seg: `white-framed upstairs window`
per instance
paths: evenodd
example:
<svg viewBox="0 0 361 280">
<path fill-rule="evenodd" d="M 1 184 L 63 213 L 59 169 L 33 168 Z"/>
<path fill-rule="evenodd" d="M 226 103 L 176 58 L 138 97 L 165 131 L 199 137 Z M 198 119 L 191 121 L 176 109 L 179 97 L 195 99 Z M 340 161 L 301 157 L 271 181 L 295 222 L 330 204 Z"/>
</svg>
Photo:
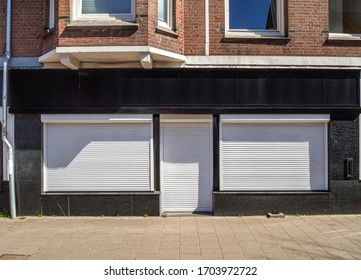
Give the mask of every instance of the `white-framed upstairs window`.
<svg viewBox="0 0 361 280">
<path fill-rule="evenodd" d="M 131 21 L 135 21 L 135 0 L 73 0 L 73 20 L 114 20 Z"/>
<path fill-rule="evenodd" d="M 225 0 L 225 13 L 226 37 L 279 37 L 284 36 L 284 0 Z"/>
<path fill-rule="evenodd" d="M 344 39 L 361 39 L 361 0 L 329 0 L 329 33 L 330 38 L 337 39 L 337 38 Z"/>
<path fill-rule="evenodd" d="M 173 23 L 172 25 L 173 19 L 173 5 L 172 0 L 158 0 L 158 26 L 159 26 L 171 29 L 173 28 Z"/>
</svg>

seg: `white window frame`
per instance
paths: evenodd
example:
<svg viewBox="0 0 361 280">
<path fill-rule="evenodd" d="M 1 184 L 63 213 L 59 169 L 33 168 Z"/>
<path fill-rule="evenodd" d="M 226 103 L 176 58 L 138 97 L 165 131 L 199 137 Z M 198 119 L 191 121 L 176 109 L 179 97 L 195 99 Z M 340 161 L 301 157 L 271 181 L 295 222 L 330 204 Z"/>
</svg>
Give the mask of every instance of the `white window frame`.
<svg viewBox="0 0 361 280">
<path fill-rule="evenodd" d="M 149 142 L 150 148 L 150 154 L 149 158 L 150 172 L 149 176 L 150 182 L 150 187 L 149 191 L 155 191 L 154 184 L 154 150 L 153 119 L 152 115 L 120 115 L 116 114 L 106 115 L 94 115 L 86 114 L 72 115 L 52 114 L 50 115 L 41 115 L 41 121 L 43 124 L 43 143 L 42 147 L 43 151 L 42 176 L 42 193 L 48 193 L 47 186 L 48 186 L 47 177 L 45 174 L 47 174 L 47 164 L 46 160 L 47 156 L 47 128 L 48 124 L 92 124 L 107 123 L 105 124 L 114 123 L 150 123 L 150 138 Z M 113 191 L 105 191 L 99 188 L 98 192 L 115 192 Z M 55 191 L 58 193 L 67 193 L 72 191 Z M 126 191 L 118 191 L 121 192 L 128 192 Z M 93 190 L 89 192 L 95 192 Z M 79 192 L 78 190 L 73 192 Z"/>
<path fill-rule="evenodd" d="M 167 21 L 160 20 L 158 16 L 158 26 L 170 29 L 173 29 L 173 0 L 158 0 L 158 4 L 159 6 L 159 1 L 163 1 L 167 2 L 167 8 L 168 6 L 167 13 Z M 158 15 L 158 12 L 157 13 Z"/>
<path fill-rule="evenodd" d="M 219 144 L 222 148 L 222 125 L 226 123 L 261 124 L 291 124 L 314 123 L 322 123 L 324 132 L 324 142 L 325 152 L 324 156 L 325 168 L 324 178 L 325 186 L 325 191 L 329 190 L 328 169 L 328 124 L 330 120 L 330 115 L 326 114 L 319 115 L 303 114 L 281 115 L 273 114 L 275 115 L 265 114 L 256 114 L 254 115 L 247 114 L 243 115 L 220 115 L 220 124 L 219 133 L 220 137 Z M 220 183 L 220 190 L 224 187 L 222 170 L 223 171 L 222 155 L 222 150 L 220 147 L 219 155 L 220 165 L 219 163 Z"/>
<path fill-rule="evenodd" d="M 128 0 L 131 1 L 131 12 L 129 13 L 117 14 L 82 14 L 82 0 L 72 0 L 72 16 L 72 20 L 118 20 L 134 22 L 135 20 L 135 0 Z"/>
<path fill-rule="evenodd" d="M 330 32 L 328 35 L 328 38 L 332 40 L 361 40 L 361 34 L 345 33 L 334 33 Z M 330 13 L 328 10 L 328 18 L 330 18 Z M 330 0 L 328 2 L 329 5 Z"/>
<path fill-rule="evenodd" d="M 282 37 L 285 35 L 284 30 L 284 19 L 285 21 L 284 12 L 284 0 L 277 0 L 277 30 L 252 29 L 230 29 L 229 24 L 229 0 L 225 0 L 225 37 L 230 38 L 254 37 Z"/>
</svg>

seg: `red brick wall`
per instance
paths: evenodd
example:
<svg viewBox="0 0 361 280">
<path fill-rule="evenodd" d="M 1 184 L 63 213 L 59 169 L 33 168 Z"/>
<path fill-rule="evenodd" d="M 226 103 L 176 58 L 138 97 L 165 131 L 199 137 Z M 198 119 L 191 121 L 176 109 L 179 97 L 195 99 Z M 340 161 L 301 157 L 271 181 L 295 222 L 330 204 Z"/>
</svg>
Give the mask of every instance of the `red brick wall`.
<svg viewBox="0 0 361 280">
<path fill-rule="evenodd" d="M 224 12 L 224 0 L 210 0 L 210 39 L 211 37 L 210 52 L 211 55 L 280 55 L 303 56 L 357 56 L 361 55 L 361 41 L 352 42 L 338 41 L 327 41 L 327 33 L 323 32 L 328 30 L 328 0 L 320 0 L 316 1 L 310 0 L 285 0 L 285 31 L 291 40 L 247 39 L 232 40 L 224 40 L 225 21 Z M 203 54 L 200 50 L 196 54 Z M 192 53 L 187 48 L 188 54 Z M 287 32 L 292 29 L 295 32 Z"/>
<path fill-rule="evenodd" d="M 58 41 L 58 25 L 56 20 L 58 17 L 58 1 L 54 0 L 54 22 L 55 26 L 53 31 L 49 34 L 45 35 L 47 33 L 44 33 L 43 42 L 43 54 L 48 52 L 52 50 L 57 47 Z M 45 10 L 44 12 L 45 16 L 45 24 L 48 28 L 49 12 L 49 1 L 46 1 Z"/>
<path fill-rule="evenodd" d="M 157 26 L 158 10 L 158 0 L 148 0 L 150 20 L 148 26 L 149 38 L 149 42 L 150 46 L 158 48 L 177 53 L 183 54 L 184 50 L 184 22 L 183 18 L 184 13 L 183 0 L 178 0 L 174 1 L 174 5 L 173 10 L 174 10 L 173 19 L 173 23 L 176 29 L 178 36 L 177 38 L 168 35 L 155 32 Z"/>
<path fill-rule="evenodd" d="M 136 14 L 137 16 L 136 21 L 139 25 L 139 29 L 130 29 L 116 28 L 118 29 L 110 28 L 84 28 L 70 29 L 65 27 L 70 23 L 71 11 L 71 7 L 70 0 L 59 0 L 59 28 L 58 32 L 59 40 L 59 46 L 116 46 L 147 45 L 148 31 L 147 33 L 148 19 L 148 0 L 136 0 Z"/>
<path fill-rule="evenodd" d="M 44 19 L 45 1 L 41 0 L 26 1 L 24 0 L 12 0 L 12 56 L 20 56 L 27 57 L 38 56 L 42 54 L 42 45 L 43 41 L 41 36 L 46 25 Z"/>
<path fill-rule="evenodd" d="M 71 11 L 71 0 L 55 0 L 56 9 L 55 32 L 49 36 L 43 37 L 44 31 L 48 24 L 48 1 L 42 0 L 27 1 L 23 0 L 13 0 L 12 52 L 13 56 L 39 56 L 53 49 L 57 46 L 98 46 L 147 45 L 187 55 L 204 55 L 205 45 L 205 21 L 204 0 L 175 0 L 175 23 L 177 27 L 178 39 L 166 35 L 155 33 L 157 22 L 157 0 L 137 0 L 136 9 L 138 29 L 132 30 L 102 28 L 82 29 L 73 30 L 65 27 L 70 23 Z M 311 56 L 361 56 L 361 41 L 329 41 L 325 32 L 328 28 L 328 0 L 285 0 L 286 33 L 290 40 L 272 40 L 260 39 L 238 40 L 229 41 L 224 39 L 225 20 L 224 7 L 225 0 L 210 0 L 210 55 L 272 55 Z M 4 51 L 5 32 L 6 0 L 0 0 L 0 51 L 2 56 Z M 291 29 L 293 32 L 286 32 Z"/>
<path fill-rule="evenodd" d="M 185 10 L 184 17 L 184 47 L 186 55 L 203 55 L 205 50 L 205 5 L 203 0 L 185 0 L 184 9 Z M 211 22 L 214 19 L 210 19 Z"/>
</svg>

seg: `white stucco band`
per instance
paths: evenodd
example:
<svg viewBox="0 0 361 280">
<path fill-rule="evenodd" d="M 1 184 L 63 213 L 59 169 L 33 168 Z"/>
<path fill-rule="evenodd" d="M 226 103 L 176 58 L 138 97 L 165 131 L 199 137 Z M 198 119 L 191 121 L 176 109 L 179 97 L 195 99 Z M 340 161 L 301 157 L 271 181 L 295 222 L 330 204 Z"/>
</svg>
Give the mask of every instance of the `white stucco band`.
<svg viewBox="0 0 361 280">
<path fill-rule="evenodd" d="M 283 68 L 306 69 L 361 69 L 361 57 L 340 57 L 306 56 L 187 56 L 148 46 L 91 46 L 89 47 L 59 47 L 39 57 L 39 63 L 43 64 L 45 68 L 69 68 L 73 69 L 86 68 L 140 68 L 144 67 L 144 57 L 148 57 L 151 63 L 146 64 L 148 69 L 155 68 Z"/>
<path fill-rule="evenodd" d="M 145 68 L 150 69 L 154 67 L 181 67 L 185 61 L 185 56 L 175 53 L 148 46 L 92 46 L 88 47 L 58 47 L 51 51 L 39 57 L 39 63 L 43 63 L 46 68 L 53 68 L 61 66 L 70 68 L 75 70 L 81 68 L 138 68 L 143 66 Z M 148 63 L 145 64 L 144 57 L 148 57 Z"/>
<path fill-rule="evenodd" d="M 207 56 L 187 56 L 186 58 L 185 67 L 196 68 L 297 68 L 325 68 L 327 69 L 338 68 L 361 69 L 361 57 L 331 57 L 309 56 Z"/>
</svg>

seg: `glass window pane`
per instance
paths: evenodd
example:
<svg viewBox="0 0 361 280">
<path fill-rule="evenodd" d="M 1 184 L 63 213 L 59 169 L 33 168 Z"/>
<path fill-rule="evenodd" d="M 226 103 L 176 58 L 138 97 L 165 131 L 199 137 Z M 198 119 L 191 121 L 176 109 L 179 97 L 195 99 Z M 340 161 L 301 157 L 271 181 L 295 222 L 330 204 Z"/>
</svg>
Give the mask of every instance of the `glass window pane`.
<svg viewBox="0 0 361 280">
<path fill-rule="evenodd" d="M 361 0 L 329 0 L 329 26 L 330 32 L 338 33 L 361 34 Z"/>
<path fill-rule="evenodd" d="M 131 13 L 131 1 L 133 0 L 82 0 L 82 13 L 85 14 L 118 14 Z"/>
<path fill-rule="evenodd" d="M 267 30 L 277 30 L 277 0 L 229 0 L 229 25 L 230 29 L 244 29 Z"/>
<path fill-rule="evenodd" d="M 166 22 L 167 22 L 168 18 L 168 12 L 167 14 L 168 6 L 168 1 L 166 0 L 159 0 L 158 3 L 158 19 L 163 21 Z"/>
</svg>

